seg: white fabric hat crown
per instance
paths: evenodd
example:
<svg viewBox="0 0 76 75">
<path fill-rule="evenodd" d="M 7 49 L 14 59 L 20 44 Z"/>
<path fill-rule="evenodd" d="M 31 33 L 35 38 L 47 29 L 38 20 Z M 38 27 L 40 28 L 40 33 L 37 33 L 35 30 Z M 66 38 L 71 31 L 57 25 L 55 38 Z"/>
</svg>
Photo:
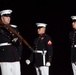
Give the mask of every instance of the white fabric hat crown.
<svg viewBox="0 0 76 75">
<path fill-rule="evenodd" d="M 36 23 L 37 27 L 46 27 L 48 25 L 45 23 Z"/>
<path fill-rule="evenodd" d="M 11 14 L 12 12 L 12 10 L 8 9 L 9 10 L 4 10 L 0 11 L 1 16 L 5 15 L 6 14 Z"/>
<path fill-rule="evenodd" d="M 76 20 L 76 16 L 71 16 L 72 21 L 73 20 Z"/>
</svg>

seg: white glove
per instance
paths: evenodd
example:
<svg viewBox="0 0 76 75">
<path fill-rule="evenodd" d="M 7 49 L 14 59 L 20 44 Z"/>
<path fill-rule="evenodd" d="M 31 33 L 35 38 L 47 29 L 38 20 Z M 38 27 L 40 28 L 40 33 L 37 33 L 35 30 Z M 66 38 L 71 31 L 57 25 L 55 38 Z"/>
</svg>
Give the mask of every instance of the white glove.
<svg viewBox="0 0 76 75">
<path fill-rule="evenodd" d="M 12 41 L 12 42 L 16 42 L 18 39 L 19 38 L 14 38 Z"/>
<path fill-rule="evenodd" d="M 51 66 L 50 62 L 48 62 L 47 61 L 46 66 Z"/>
<path fill-rule="evenodd" d="M 30 64 L 30 60 L 26 59 L 28 60 L 25 61 L 28 66 Z"/>
</svg>

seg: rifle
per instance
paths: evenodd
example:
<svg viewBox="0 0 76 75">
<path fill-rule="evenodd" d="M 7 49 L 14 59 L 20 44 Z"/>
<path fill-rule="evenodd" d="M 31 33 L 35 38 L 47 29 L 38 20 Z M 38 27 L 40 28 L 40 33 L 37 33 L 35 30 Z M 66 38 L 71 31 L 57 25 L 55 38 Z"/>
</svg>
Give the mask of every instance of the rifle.
<svg viewBox="0 0 76 75">
<path fill-rule="evenodd" d="M 34 50 L 23 37 L 11 28 L 12 27 L 6 24 L 4 24 L 0 19 L 0 24 L 2 25 L 10 31 L 20 39 L 21 39 L 24 44 L 33 52 L 34 52 Z"/>
</svg>

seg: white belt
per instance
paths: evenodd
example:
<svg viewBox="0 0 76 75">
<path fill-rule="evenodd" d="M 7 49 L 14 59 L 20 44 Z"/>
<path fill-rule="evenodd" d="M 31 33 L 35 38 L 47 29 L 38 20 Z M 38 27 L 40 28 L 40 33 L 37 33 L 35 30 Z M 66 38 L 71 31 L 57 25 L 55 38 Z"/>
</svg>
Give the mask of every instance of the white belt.
<svg viewBox="0 0 76 75">
<path fill-rule="evenodd" d="M 46 50 L 42 51 L 38 50 L 35 50 L 35 53 L 41 53 L 42 54 L 48 52 Z"/>
<path fill-rule="evenodd" d="M 0 46 L 5 46 L 10 45 L 12 44 L 7 42 L 5 43 L 0 43 Z"/>
<path fill-rule="evenodd" d="M 76 47 L 76 45 L 73 46 Z"/>
<path fill-rule="evenodd" d="M 35 53 L 41 53 L 43 56 L 43 64 L 45 67 L 45 63 L 46 61 L 45 56 L 47 51 L 45 50 L 41 51 L 39 50 L 35 50 Z"/>
</svg>

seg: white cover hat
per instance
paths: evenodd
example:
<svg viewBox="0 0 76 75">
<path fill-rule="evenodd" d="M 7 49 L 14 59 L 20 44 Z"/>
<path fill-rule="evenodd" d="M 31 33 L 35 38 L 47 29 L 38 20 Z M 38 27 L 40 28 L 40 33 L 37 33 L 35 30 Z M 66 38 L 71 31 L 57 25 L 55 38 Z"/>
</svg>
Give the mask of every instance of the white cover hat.
<svg viewBox="0 0 76 75">
<path fill-rule="evenodd" d="M 37 27 L 46 27 L 47 24 L 45 23 L 36 23 Z"/>
<path fill-rule="evenodd" d="M 71 16 L 72 21 L 73 20 L 76 20 L 76 16 Z"/>
<path fill-rule="evenodd" d="M 6 15 L 10 14 L 9 15 L 12 13 L 12 10 L 8 9 L 9 10 L 4 10 L 0 11 L 1 16 Z"/>
</svg>

